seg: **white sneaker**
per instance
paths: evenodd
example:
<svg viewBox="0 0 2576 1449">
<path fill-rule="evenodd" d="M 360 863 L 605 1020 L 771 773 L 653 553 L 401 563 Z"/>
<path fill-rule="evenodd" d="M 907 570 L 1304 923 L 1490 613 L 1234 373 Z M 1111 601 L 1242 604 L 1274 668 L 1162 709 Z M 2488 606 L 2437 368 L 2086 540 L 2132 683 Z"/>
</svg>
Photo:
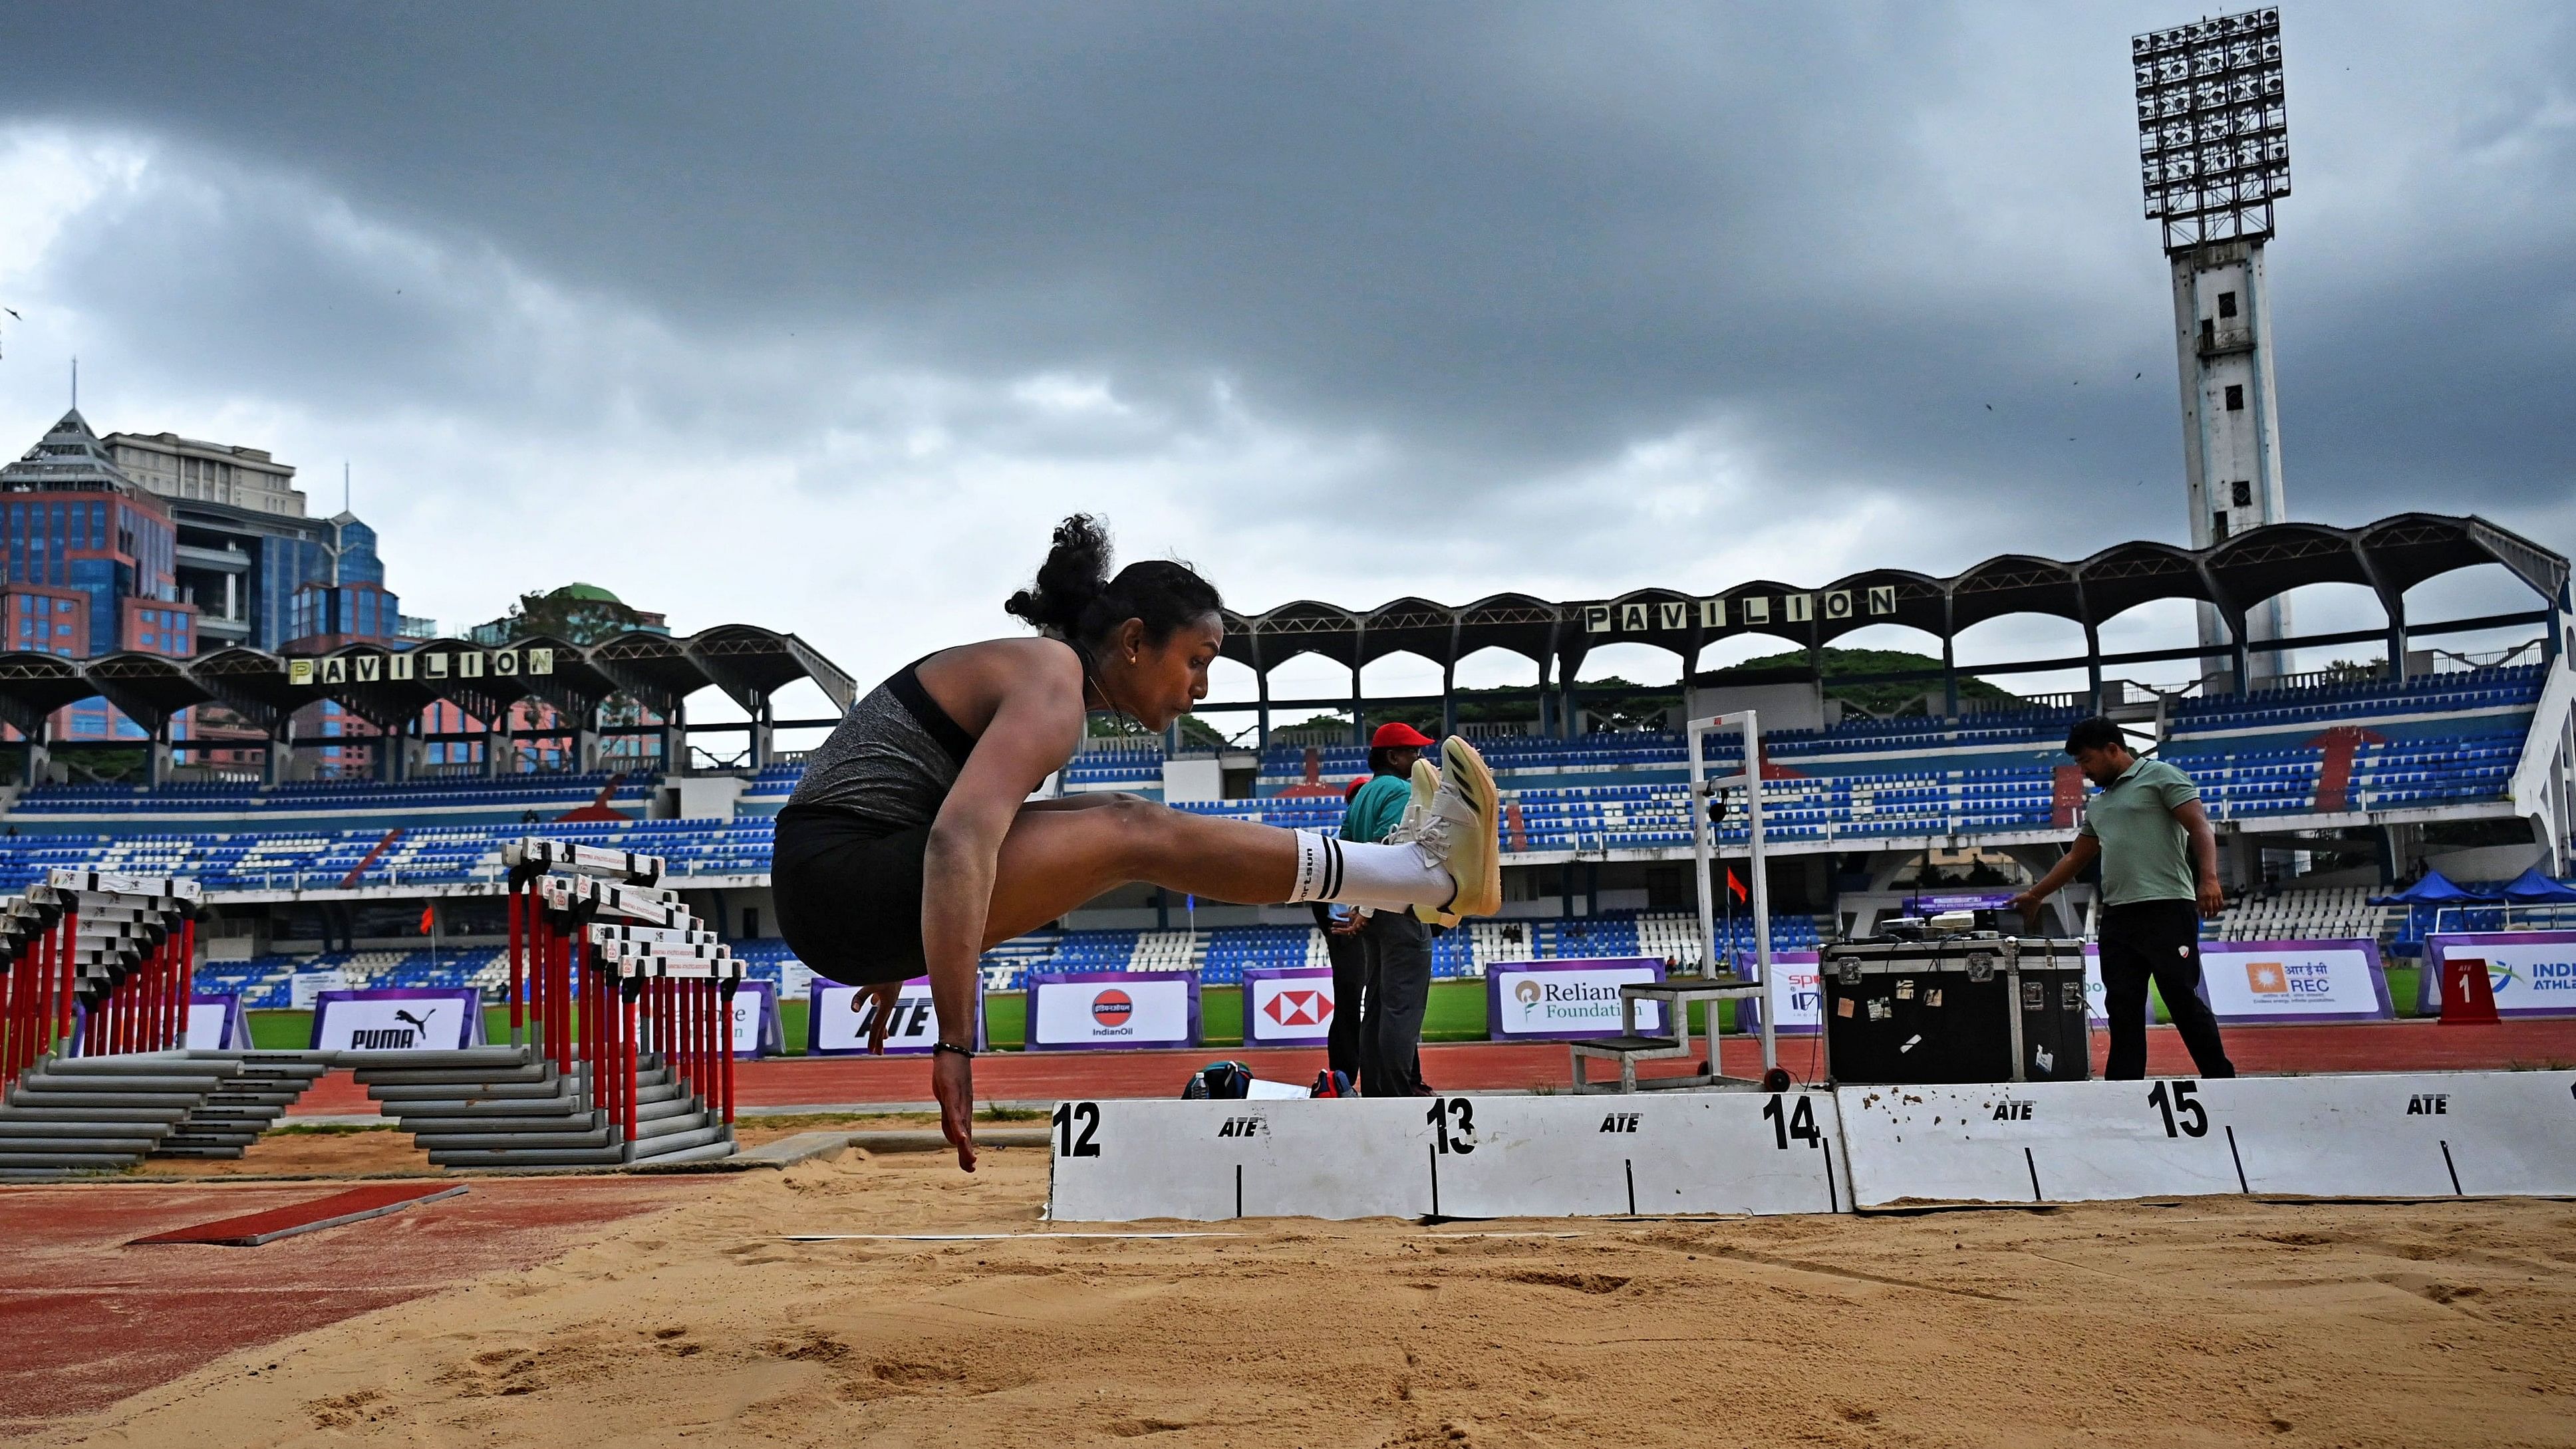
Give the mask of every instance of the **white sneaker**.
<svg viewBox="0 0 2576 1449">
<path fill-rule="evenodd" d="M 1398 823 L 1381 843 L 1394 844 L 1409 843 L 1418 839 L 1441 780 L 1440 771 L 1426 759 L 1417 757 L 1409 774 L 1410 795 L 1407 806 Z"/>
<path fill-rule="evenodd" d="M 1417 918 L 1446 927 L 1455 926 L 1462 917 L 1496 915 L 1501 904 L 1498 827 L 1498 790 L 1481 756 L 1461 737 L 1453 735 L 1444 740 L 1440 784 L 1425 809 L 1415 839 L 1434 858 L 1446 866 L 1456 883 L 1453 898 L 1442 907 L 1416 906 Z"/>
</svg>

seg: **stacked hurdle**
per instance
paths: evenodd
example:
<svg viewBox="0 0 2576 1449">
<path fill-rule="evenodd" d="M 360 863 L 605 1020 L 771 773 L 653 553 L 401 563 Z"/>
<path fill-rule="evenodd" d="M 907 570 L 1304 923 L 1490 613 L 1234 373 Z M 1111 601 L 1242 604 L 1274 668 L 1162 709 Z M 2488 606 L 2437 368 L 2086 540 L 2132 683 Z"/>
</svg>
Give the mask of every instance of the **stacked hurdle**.
<svg viewBox="0 0 2576 1449">
<path fill-rule="evenodd" d="M 185 1050 L 196 920 L 203 909 L 203 894 L 194 881 L 59 869 L 0 907 L 0 1064 L 5 1067 L 6 1100 L 0 1103 L 0 1175 L 41 1175 L 128 1168 L 145 1156 L 236 1156 L 323 1070 L 319 1064 L 271 1054 Z"/>
<path fill-rule="evenodd" d="M 88 1057 L 183 1050 L 189 1000 L 193 987 L 196 921 L 205 904 L 200 884 L 178 877 L 137 877 L 58 869 L 50 872 L 46 883 L 73 924 L 74 966 L 82 973 L 83 1024 L 77 1040 L 77 1055 Z"/>
<path fill-rule="evenodd" d="M 387 1053 L 359 1069 L 358 1078 L 439 1165 L 487 1167 L 613 1166 L 730 1157 L 733 1074 L 729 1022 L 743 967 L 660 880 L 659 858 L 530 838 L 503 849 L 508 885 L 508 999 L 511 1045 L 458 1052 Z"/>
</svg>

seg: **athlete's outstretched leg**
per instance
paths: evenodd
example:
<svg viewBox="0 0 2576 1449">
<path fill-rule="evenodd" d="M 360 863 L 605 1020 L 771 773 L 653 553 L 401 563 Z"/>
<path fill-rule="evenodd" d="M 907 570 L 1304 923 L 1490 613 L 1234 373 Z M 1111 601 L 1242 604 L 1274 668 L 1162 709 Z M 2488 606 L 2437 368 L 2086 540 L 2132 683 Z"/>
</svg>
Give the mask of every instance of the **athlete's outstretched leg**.
<svg viewBox="0 0 2576 1449">
<path fill-rule="evenodd" d="M 1089 808 L 1035 807 L 1021 809 L 999 850 L 986 927 L 987 947 L 1047 923 L 1120 884 L 1142 882 L 1218 901 L 1255 904 L 1331 901 L 1389 910 L 1412 909 L 1426 918 L 1492 914 L 1500 906 L 1496 798 L 1491 775 L 1471 747 L 1452 739 L 1437 793 L 1417 818 L 1408 813 L 1410 839 L 1379 844 L 1352 844 L 1314 833 L 1188 813 L 1129 797 Z"/>
</svg>

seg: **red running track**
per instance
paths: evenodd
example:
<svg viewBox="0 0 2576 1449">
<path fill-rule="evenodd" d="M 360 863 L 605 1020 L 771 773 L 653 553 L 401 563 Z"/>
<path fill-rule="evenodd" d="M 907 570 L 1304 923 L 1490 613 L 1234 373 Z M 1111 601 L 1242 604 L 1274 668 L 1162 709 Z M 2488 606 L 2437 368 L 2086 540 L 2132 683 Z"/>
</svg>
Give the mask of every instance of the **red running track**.
<svg viewBox="0 0 2576 1449">
<path fill-rule="evenodd" d="M 2228 1050 L 2241 1071 L 2251 1073 L 2457 1070 L 2576 1065 L 2576 1018 L 2513 1021 L 2493 1026 L 2443 1026 L 2433 1021 L 2241 1027 L 2224 1032 Z M 1306 1084 L 1326 1065 L 1323 1050 L 1206 1047 L 1188 1050 L 1096 1053 L 991 1053 L 975 1063 L 978 1100 L 1011 1101 L 1176 1096 L 1189 1072 L 1211 1060 L 1242 1059 L 1262 1078 Z M 925 1103 L 931 1098 L 927 1060 L 922 1058 L 790 1057 L 744 1062 L 738 1066 L 738 1099 L 743 1108 L 872 1107 Z M 1567 1048 L 1553 1043 L 1427 1044 L 1422 1050 L 1424 1076 L 1443 1091 L 1561 1088 L 1571 1082 Z M 345 1073 L 332 1073 L 292 1108 L 297 1115 L 364 1114 L 376 1109 Z M 2193 1067 L 2170 1027 L 2150 1030 L 2149 1070 L 2156 1075 L 2191 1075 Z M 1818 1061 L 1814 1038 L 1781 1038 L 1781 1063 L 1801 1082 L 1815 1077 Z M 1750 1039 L 1727 1038 L 1723 1065 L 1734 1076 L 1758 1075 L 1758 1045 Z M 1640 1075 L 1678 1072 L 1692 1063 L 1646 1063 Z M 2098 1031 L 2093 1038 L 2095 1071 L 2100 1071 L 2108 1039 Z"/>
<path fill-rule="evenodd" d="M 595 1226 L 703 1193 L 703 1186 L 629 1178 L 485 1179 L 459 1197 L 254 1248 L 172 1245 L 127 1247 L 135 1237 L 312 1199 L 313 1184 L 43 1185 L 0 1187 L 0 1385 L 0 1440 L 45 1420 L 90 1412 L 232 1353 L 455 1286 L 490 1271 L 531 1268 L 575 1247 Z"/>
</svg>

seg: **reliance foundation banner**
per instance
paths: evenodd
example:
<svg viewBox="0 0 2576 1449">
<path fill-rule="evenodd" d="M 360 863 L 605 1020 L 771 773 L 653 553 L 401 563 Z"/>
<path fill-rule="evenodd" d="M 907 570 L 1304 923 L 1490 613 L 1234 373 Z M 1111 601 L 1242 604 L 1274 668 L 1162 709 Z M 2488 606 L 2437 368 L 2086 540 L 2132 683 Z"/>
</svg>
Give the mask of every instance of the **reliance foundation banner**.
<svg viewBox="0 0 2576 1449">
<path fill-rule="evenodd" d="M 2445 963 L 2456 958 L 2484 961 L 2499 1016 L 2576 1014 L 2576 931 L 2528 931 L 2516 932 L 2432 935 L 2425 939 L 2428 968 L 2421 973 L 2420 1008 L 2428 1013 L 2439 1009 L 2439 983 L 2446 974 Z"/>
<path fill-rule="evenodd" d="M 390 988 L 367 990 L 322 992 L 315 1001 L 311 1049 L 345 1052 L 394 1051 L 461 1048 L 485 1043 L 481 994 L 475 989 Z"/>
<path fill-rule="evenodd" d="M 1492 963 L 1487 971 L 1489 1036 L 1495 1040 L 1571 1040 L 1619 1035 L 1623 1029 L 1622 984 L 1663 981 L 1665 973 L 1660 958 L 1634 957 Z M 1661 1034 L 1664 1030 L 1661 1003 L 1638 1002 L 1635 1019 L 1640 1034 Z"/>
<path fill-rule="evenodd" d="M 1025 1046 L 1031 1050 L 1089 1050 L 1195 1046 L 1201 1037 L 1199 978 L 1194 971 L 1163 972 L 1033 973 L 1028 978 Z"/>
<path fill-rule="evenodd" d="M 876 1012 L 864 988 L 848 986 L 817 976 L 810 981 L 807 1050 L 812 1055 L 865 1055 Z M 907 980 L 892 1010 L 884 1050 L 888 1054 L 929 1054 L 939 1037 L 929 978 L 925 975 Z M 974 1045 L 978 1051 L 985 1049 L 984 996 L 979 975 L 976 987 Z"/>
<path fill-rule="evenodd" d="M 2387 1020 L 2395 1014 L 2375 942 L 2366 940 L 2204 942 L 2201 947 L 2202 995 L 2221 1024 L 2233 1025 L 2282 1020 L 2318 1022 Z"/>
<path fill-rule="evenodd" d="M 1330 968 L 1249 969 L 1243 973 L 1244 1041 L 1249 1046 L 1309 1046 L 1326 1044 L 1337 1006 Z"/>
</svg>

